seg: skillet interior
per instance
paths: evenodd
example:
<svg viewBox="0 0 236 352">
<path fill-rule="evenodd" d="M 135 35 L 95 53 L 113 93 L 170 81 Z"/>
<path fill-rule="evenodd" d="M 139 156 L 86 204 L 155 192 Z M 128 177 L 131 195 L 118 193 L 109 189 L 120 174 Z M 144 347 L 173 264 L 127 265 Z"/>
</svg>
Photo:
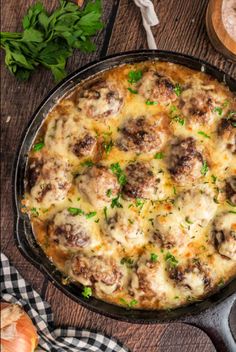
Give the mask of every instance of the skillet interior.
<svg viewBox="0 0 236 352">
<path fill-rule="evenodd" d="M 193 69 L 200 70 L 204 68 L 205 72 L 226 83 L 232 91 L 236 91 L 236 81 L 217 69 L 197 59 L 182 55 L 170 52 L 154 51 L 144 51 L 140 52 L 134 52 L 117 55 L 89 65 L 77 71 L 71 75 L 53 90 L 37 110 L 33 116 L 30 124 L 25 132 L 16 162 L 14 176 L 14 188 L 17 219 L 16 224 L 16 239 L 18 246 L 21 251 L 34 265 L 47 274 L 52 281 L 65 293 L 78 302 L 90 309 L 117 319 L 135 322 L 161 322 L 179 318 L 188 314 L 192 314 L 197 313 L 216 304 L 236 291 L 236 280 L 231 281 L 228 285 L 219 292 L 212 295 L 202 302 L 195 303 L 190 306 L 179 308 L 173 311 L 152 311 L 130 310 L 103 302 L 94 298 L 87 300 L 81 297 L 80 289 L 76 286 L 72 284 L 65 286 L 61 285 L 62 273 L 58 272 L 37 244 L 34 238 L 28 216 L 21 212 L 21 200 L 24 193 L 24 180 L 27 155 L 33 140 L 42 122 L 48 111 L 55 103 L 58 99 L 70 90 L 82 80 L 99 72 L 124 63 L 132 63 L 150 59 L 159 58 L 163 61 L 169 61 L 175 63 L 181 64 Z"/>
</svg>

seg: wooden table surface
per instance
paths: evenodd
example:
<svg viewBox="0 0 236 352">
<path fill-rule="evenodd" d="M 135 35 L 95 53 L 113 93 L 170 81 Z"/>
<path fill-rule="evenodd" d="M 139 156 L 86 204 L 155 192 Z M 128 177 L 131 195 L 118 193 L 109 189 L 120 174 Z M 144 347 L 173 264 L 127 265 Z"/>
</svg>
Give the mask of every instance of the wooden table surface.
<svg viewBox="0 0 236 352">
<path fill-rule="evenodd" d="M 99 330 L 120 340 L 133 351 L 137 352 L 172 351 L 178 352 L 193 351 L 210 352 L 215 350 L 211 342 L 205 334 L 198 329 L 190 326 L 181 324 L 145 325 L 130 324 L 113 320 L 93 313 L 75 303 L 57 289 L 34 267 L 22 257 L 14 242 L 13 233 L 12 184 L 11 177 L 16 150 L 21 136 L 29 120 L 31 115 L 42 99 L 54 85 L 51 74 L 43 69 L 38 70 L 28 82 L 24 83 L 16 81 L 4 67 L 4 56 L 2 52 L 1 68 L 2 76 L 1 84 L 2 112 L 2 155 L 1 198 L 2 220 L 1 224 L 2 236 L 2 250 L 9 258 L 23 276 L 52 306 L 54 312 L 56 324 L 63 325 L 69 324 L 80 327 Z M 236 77 L 236 68 L 234 64 L 215 51 L 208 40 L 205 27 L 204 18 L 208 0 L 154 0 L 154 5 L 161 23 L 153 29 L 158 49 L 171 50 L 192 55 L 205 60 L 235 77 Z M 77 51 L 69 61 L 67 68 L 69 73 L 89 62 L 106 55 L 131 50 L 135 50 L 147 48 L 145 34 L 142 28 L 140 13 L 131 0 L 103 0 L 103 18 L 106 25 L 104 30 L 99 33 L 95 39 L 97 46 L 97 51 L 91 54 L 82 54 Z M 2 0 L 2 31 L 9 31 L 21 30 L 21 19 L 29 5 L 35 2 L 34 0 L 14 0 L 8 1 Z M 53 9 L 58 4 L 57 0 L 47 1 L 42 1 L 49 10 Z"/>
</svg>

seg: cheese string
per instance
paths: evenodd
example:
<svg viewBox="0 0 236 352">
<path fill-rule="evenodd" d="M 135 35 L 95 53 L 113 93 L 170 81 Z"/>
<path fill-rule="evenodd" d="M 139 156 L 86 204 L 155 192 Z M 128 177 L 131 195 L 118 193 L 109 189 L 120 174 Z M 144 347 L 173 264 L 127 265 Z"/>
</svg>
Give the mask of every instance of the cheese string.
<svg viewBox="0 0 236 352">
<path fill-rule="evenodd" d="M 152 32 L 151 27 L 156 25 L 159 24 L 159 20 L 154 9 L 154 8 L 153 4 L 151 0 L 134 0 L 134 2 L 140 9 L 142 17 L 143 25 L 145 29 L 147 38 L 148 48 L 151 49 L 157 49 L 157 46 Z"/>
</svg>

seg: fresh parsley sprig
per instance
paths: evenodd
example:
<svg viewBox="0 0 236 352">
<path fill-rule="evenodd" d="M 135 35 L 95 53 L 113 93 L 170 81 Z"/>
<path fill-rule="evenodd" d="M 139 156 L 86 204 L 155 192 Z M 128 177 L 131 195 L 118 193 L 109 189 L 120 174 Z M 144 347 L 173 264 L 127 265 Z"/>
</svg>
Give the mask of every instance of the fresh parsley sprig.
<svg viewBox="0 0 236 352">
<path fill-rule="evenodd" d="M 51 71 L 56 81 L 59 81 L 66 76 L 66 72 L 65 68 L 67 60 L 73 53 L 73 49 L 78 49 L 84 52 L 90 52 L 95 50 L 95 44 L 91 41 L 90 37 L 96 34 L 98 30 L 103 27 L 101 20 L 101 1 L 97 0 L 88 2 L 84 9 L 80 9 L 77 5 L 69 1 L 61 0 L 58 8 L 50 14 L 47 12 L 42 3 L 37 3 L 30 7 L 22 22 L 23 32 L 0 32 L 1 46 L 5 51 L 5 63 L 10 72 L 19 79 L 23 80 L 27 80 L 35 69 L 41 65 L 45 67 Z"/>
</svg>

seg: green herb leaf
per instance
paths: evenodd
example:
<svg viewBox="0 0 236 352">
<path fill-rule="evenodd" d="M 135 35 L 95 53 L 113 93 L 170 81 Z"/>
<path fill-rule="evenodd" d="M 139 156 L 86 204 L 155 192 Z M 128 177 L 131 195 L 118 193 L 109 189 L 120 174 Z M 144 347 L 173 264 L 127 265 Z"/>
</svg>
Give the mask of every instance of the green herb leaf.
<svg viewBox="0 0 236 352">
<path fill-rule="evenodd" d="M 107 155 L 110 153 L 113 146 L 113 141 L 111 140 L 108 142 L 104 141 L 102 144 L 104 150 Z"/>
<path fill-rule="evenodd" d="M 215 184 L 217 180 L 217 177 L 215 175 L 211 175 L 213 185 L 214 184 Z"/>
<path fill-rule="evenodd" d="M 123 206 L 119 201 L 120 195 L 116 196 L 118 197 L 112 199 L 111 206 L 111 208 L 115 208 L 115 207 L 119 208 L 123 208 Z"/>
<path fill-rule="evenodd" d="M 128 74 L 128 82 L 132 84 L 137 83 L 142 77 L 142 72 L 141 70 L 137 70 L 135 71 L 131 70 Z"/>
<path fill-rule="evenodd" d="M 105 218 L 106 223 L 108 223 L 108 218 L 107 211 L 107 207 L 104 207 L 103 210 Z"/>
<path fill-rule="evenodd" d="M 163 152 L 159 152 L 154 155 L 154 159 L 163 159 L 164 157 L 164 153 Z"/>
<path fill-rule="evenodd" d="M 236 211 L 230 210 L 229 213 L 234 214 L 236 214 Z"/>
<path fill-rule="evenodd" d="M 111 170 L 116 176 L 120 185 L 125 185 L 127 181 L 126 176 L 121 168 L 119 163 L 118 162 L 116 163 L 111 164 L 110 169 L 111 167 Z"/>
<path fill-rule="evenodd" d="M 131 258 L 127 257 L 123 257 L 120 262 L 123 266 L 124 264 L 128 267 L 132 267 L 134 263 L 134 262 Z"/>
<path fill-rule="evenodd" d="M 80 164 L 82 166 L 91 167 L 95 164 L 90 160 L 86 160 L 88 161 L 85 161 Z"/>
<path fill-rule="evenodd" d="M 39 142 L 33 146 L 33 151 L 38 152 L 36 151 L 40 151 L 45 145 L 44 141 L 40 141 L 42 142 Z"/>
<path fill-rule="evenodd" d="M 206 138 L 210 139 L 211 137 L 204 132 L 202 131 L 200 131 L 196 132 L 200 135 L 201 135 Z"/>
<path fill-rule="evenodd" d="M 188 218 L 190 217 L 185 217 L 185 221 L 189 224 L 193 224 L 193 222 Z"/>
<path fill-rule="evenodd" d="M 147 100 L 145 103 L 147 104 L 145 105 L 151 106 L 159 104 L 157 103 L 159 102 L 151 101 Z"/>
<path fill-rule="evenodd" d="M 112 189 L 108 189 L 106 193 L 106 194 L 109 198 L 112 194 Z"/>
<path fill-rule="evenodd" d="M 60 6 L 53 12 L 49 15 L 41 3 L 37 3 L 29 8 L 22 21 L 23 28 L 23 32 L 19 33 L 1 32 L 1 47 L 6 51 L 5 63 L 10 72 L 15 75 L 18 79 L 26 80 L 35 69 L 41 65 L 50 70 L 56 80 L 62 79 L 66 74 L 65 68 L 67 60 L 73 53 L 74 48 L 89 52 L 95 49 L 95 45 L 91 40 L 91 36 L 95 35 L 99 29 L 103 27 L 101 20 L 102 9 L 100 0 L 89 0 L 85 8 L 81 9 L 70 1 L 60 0 Z"/>
<path fill-rule="evenodd" d="M 167 252 L 164 258 L 167 263 L 170 267 L 175 268 L 178 264 L 178 260 L 169 252 Z"/>
<path fill-rule="evenodd" d="M 157 262 L 158 256 L 156 253 L 151 253 L 150 256 L 150 261 L 153 262 Z"/>
<path fill-rule="evenodd" d="M 138 94 L 138 91 L 133 89 L 129 87 L 127 88 L 130 92 L 130 93 L 134 94 Z"/>
<path fill-rule="evenodd" d="M 138 198 L 136 198 L 135 203 L 136 207 L 140 207 L 140 209 L 142 209 L 144 205 L 144 201 L 142 199 Z"/>
<path fill-rule="evenodd" d="M 94 212 L 90 212 L 86 214 L 86 218 L 89 219 L 95 216 L 96 216 L 97 212 L 95 210 Z"/>
<path fill-rule="evenodd" d="M 206 161 L 204 161 L 200 171 L 202 172 L 200 173 L 204 176 L 207 174 L 208 170 L 208 166 Z"/>
<path fill-rule="evenodd" d="M 215 107 L 213 110 L 213 112 L 217 112 L 219 116 L 221 116 L 223 112 L 222 108 L 220 107 Z"/>
<path fill-rule="evenodd" d="M 179 97 L 180 96 L 182 92 L 182 88 L 181 88 L 180 84 L 176 84 L 174 88 L 174 90 L 175 94 Z"/>
<path fill-rule="evenodd" d="M 79 208 L 70 207 L 67 209 L 70 214 L 74 216 L 79 215 L 83 215 L 84 213 L 84 211 L 83 210 Z"/>
<path fill-rule="evenodd" d="M 33 207 L 32 209 L 31 207 L 31 215 L 34 217 L 38 217 L 39 216 L 39 212 L 38 212 L 37 208 Z"/>
<path fill-rule="evenodd" d="M 138 302 L 134 299 L 129 302 L 127 302 L 124 298 L 120 298 L 120 302 L 129 308 L 131 308 L 137 304 Z"/>
<path fill-rule="evenodd" d="M 92 291 L 91 287 L 87 287 L 85 285 L 82 292 L 82 296 L 88 299 L 88 298 L 92 296 Z"/>
</svg>

